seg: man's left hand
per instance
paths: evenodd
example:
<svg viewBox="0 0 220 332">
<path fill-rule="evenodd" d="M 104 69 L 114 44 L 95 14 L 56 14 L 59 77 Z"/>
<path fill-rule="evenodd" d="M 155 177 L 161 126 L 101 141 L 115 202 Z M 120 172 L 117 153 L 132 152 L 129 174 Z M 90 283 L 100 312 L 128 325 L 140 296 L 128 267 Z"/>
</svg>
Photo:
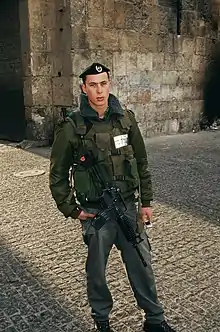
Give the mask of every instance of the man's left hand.
<svg viewBox="0 0 220 332">
<path fill-rule="evenodd" d="M 150 207 L 142 207 L 141 210 L 141 219 L 143 223 L 147 222 L 151 222 L 152 220 L 152 214 L 153 216 L 152 208 Z"/>
</svg>

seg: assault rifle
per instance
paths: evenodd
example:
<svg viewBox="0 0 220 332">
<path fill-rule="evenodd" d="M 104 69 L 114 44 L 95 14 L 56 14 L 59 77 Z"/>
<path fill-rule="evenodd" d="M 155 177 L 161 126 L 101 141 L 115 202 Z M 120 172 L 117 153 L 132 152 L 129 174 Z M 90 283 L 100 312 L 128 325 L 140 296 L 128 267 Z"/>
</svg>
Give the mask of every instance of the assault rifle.
<svg viewBox="0 0 220 332">
<path fill-rule="evenodd" d="M 99 164 L 92 151 L 89 151 L 82 155 L 80 159 L 80 164 L 89 171 L 94 181 L 93 181 L 97 186 L 97 190 L 100 189 L 97 185 L 101 185 L 99 201 L 101 208 L 100 210 L 93 219 L 92 223 L 95 229 L 98 230 L 108 221 L 109 221 L 113 218 L 116 220 L 122 232 L 128 241 L 131 242 L 145 268 L 147 265 L 141 252 L 138 246 L 143 240 L 140 235 L 141 234 L 136 234 L 131 221 L 126 215 L 125 213 L 127 209 L 119 187 L 110 181 L 109 183 L 104 179 L 108 178 L 109 173 L 104 164 L 100 165 Z"/>
</svg>

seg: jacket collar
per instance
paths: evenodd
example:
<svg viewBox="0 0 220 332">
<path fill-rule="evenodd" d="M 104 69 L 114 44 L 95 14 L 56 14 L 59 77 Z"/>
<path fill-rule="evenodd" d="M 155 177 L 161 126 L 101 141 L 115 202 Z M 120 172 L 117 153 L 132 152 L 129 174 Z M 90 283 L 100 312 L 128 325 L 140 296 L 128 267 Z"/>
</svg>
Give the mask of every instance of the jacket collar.
<svg viewBox="0 0 220 332">
<path fill-rule="evenodd" d="M 88 101 L 88 97 L 84 94 L 81 94 L 80 99 L 80 112 L 82 116 L 87 118 L 94 119 L 99 119 L 98 116 L 97 112 L 91 107 Z M 112 94 L 110 94 L 109 97 L 108 101 L 109 109 L 110 114 L 114 114 L 121 115 L 121 117 L 124 113 L 124 111 L 118 99 Z"/>
</svg>

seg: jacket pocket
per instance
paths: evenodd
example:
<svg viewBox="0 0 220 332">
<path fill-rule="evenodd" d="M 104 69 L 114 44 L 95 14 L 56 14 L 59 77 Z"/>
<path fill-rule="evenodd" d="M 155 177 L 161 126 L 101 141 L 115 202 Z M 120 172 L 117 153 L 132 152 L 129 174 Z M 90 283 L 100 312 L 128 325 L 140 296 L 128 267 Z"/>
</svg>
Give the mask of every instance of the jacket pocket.
<svg viewBox="0 0 220 332">
<path fill-rule="evenodd" d="M 77 198 L 81 204 L 86 201 L 94 201 L 98 196 L 98 187 L 96 191 L 96 186 L 94 185 L 93 180 L 90 173 L 87 171 L 83 169 L 78 169 L 80 170 L 76 170 L 74 174 L 74 187 L 76 191 L 76 196 Z"/>
</svg>

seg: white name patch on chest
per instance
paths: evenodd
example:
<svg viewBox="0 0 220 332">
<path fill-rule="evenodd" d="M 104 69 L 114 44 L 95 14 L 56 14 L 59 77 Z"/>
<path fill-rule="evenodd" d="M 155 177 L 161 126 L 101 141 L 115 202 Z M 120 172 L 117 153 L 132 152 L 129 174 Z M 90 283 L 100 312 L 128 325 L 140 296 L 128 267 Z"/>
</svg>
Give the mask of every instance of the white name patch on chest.
<svg viewBox="0 0 220 332">
<path fill-rule="evenodd" d="M 123 134 L 125 135 L 119 135 L 114 137 L 115 148 L 117 149 L 128 145 L 128 134 Z"/>
</svg>

